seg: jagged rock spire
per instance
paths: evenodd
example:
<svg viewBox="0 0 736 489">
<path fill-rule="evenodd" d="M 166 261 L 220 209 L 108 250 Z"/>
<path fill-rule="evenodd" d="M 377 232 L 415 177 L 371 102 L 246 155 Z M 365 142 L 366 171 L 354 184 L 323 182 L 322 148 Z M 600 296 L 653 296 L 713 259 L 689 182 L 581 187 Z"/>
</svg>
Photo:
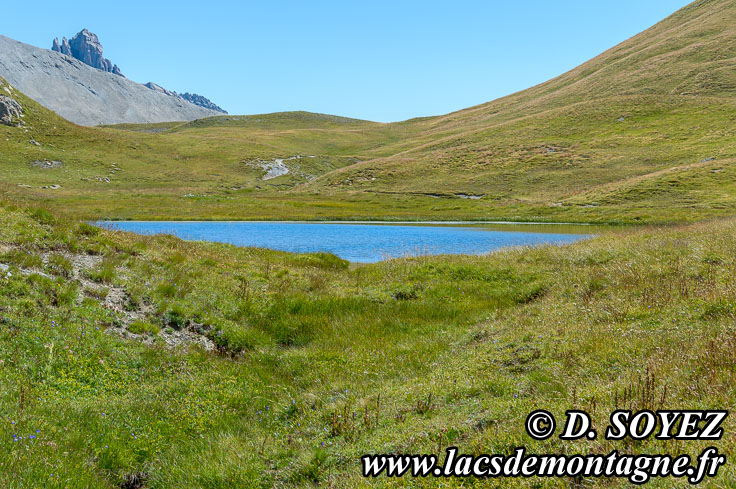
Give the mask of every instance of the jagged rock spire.
<svg viewBox="0 0 736 489">
<path fill-rule="evenodd" d="M 52 50 L 73 57 L 86 64 L 95 68 L 121 76 L 124 76 L 118 66 L 103 56 L 103 48 L 97 36 L 87 29 L 83 29 L 68 41 L 64 36 L 60 44 L 58 38 L 55 38 L 52 45 Z"/>
<path fill-rule="evenodd" d="M 59 42 L 58 38 L 54 38 L 52 49 L 53 50 L 69 56 L 72 56 L 71 48 L 68 41 L 66 37 L 63 37 L 61 43 Z"/>
</svg>

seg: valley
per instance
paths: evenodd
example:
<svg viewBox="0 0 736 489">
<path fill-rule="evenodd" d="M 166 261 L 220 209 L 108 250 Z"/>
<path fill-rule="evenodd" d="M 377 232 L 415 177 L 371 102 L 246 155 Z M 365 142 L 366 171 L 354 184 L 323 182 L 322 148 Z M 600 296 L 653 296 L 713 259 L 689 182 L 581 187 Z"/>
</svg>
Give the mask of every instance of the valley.
<svg viewBox="0 0 736 489">
<path fill-rule="evenodd" d="M 614 410 L 733 410 L 736 397 L 736 97 L 736 0 L 698 0 L 647 30 L 558 78 L 498 100 L 445 115 L 385 124 L 310 112 L 214 116 L 187 120 L 83 126 L 71 123 L 0 77 L 0 486 L 12 488 L 185 488 L 438 487 L 630 488 L 626 479 L 577 477 L 514 479 L 361 477 L 359 459 L 364 454 L 422 453 L 440 455 L 454 445 L 466 454 L 510 453 L 522 445 L 531 453 L 610 453 L 696 455 L 712 444 L 730 461 L 702 487 L 736 486 L 734 418 L 727 416 L 720 440 L 626 439 L 535 440 L 524 426 L 530 412 L 544 408 L 562 420 L 567 410 L 584 410 L 601 430 Z M 503 221 L 601 224 L 593 234 L 570 244 L 505 247 L 486 255 L 445 254 L 350 261 L 322 251 L 291 252 L 221 243 L 185 241 L 169 234 L 142 235 L 91 225 L 100 220 L 112 221 L 268 221 L 374 221 Z M 654 477 L 646 487 L 679 487 L 684 480 Z M 93 76 L 122 78 L 102 70 Z"/>
</svg>

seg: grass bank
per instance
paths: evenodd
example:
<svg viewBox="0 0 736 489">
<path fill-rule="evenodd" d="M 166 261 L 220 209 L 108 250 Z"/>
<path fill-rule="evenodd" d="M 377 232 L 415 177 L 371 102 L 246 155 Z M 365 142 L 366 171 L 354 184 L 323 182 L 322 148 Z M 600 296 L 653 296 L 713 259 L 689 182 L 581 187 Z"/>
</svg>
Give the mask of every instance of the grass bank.
<svg viewBox="0 0 736 489">
<path fill-rule="evenodd" d="M 103 231 L 38 210 L 3 204 L 0 214 L 0 332 L 0 483 L 7 487 L 117 487 L 145 480 L 145 487 L 361 487 L 367 484 L 359 475 L 358 457 L 366 452 L 436 453 L 453 444 L 466 453 L 507 452 L 522 444 L 534 451 L 696 453 L 701 444 L 653 440 L 620 442 L 535 442 L 524 434 L 523 423 L 528 412 L 542 407 L 561 417 L 566 409 L 586 409 L 600 428 L 613 408 L 733 408 L 736 367 L 734 323 L 736 220 L 673 227 L 630 230 L 565 246 L 506 250 L 487 257 L 444 256 L 402 259 L 354 268 L 330 254 L 301 255 Z M 435 481 L 377 479 L 373 486 L 431 487 Z M 512 482 L 524 487 L 565 487 L 587 481 L 531 480 Z M 716 446 L 730 459 L 734 454 L 733 420 Z M 728 464 L 713 487 L 736 484 L 736 474 Z M 457 480 L 446 485 L 487 486 L 489 481 Z M 650 487 L 670 487 L 672 481 L 655 480 Z"/>
</svg>

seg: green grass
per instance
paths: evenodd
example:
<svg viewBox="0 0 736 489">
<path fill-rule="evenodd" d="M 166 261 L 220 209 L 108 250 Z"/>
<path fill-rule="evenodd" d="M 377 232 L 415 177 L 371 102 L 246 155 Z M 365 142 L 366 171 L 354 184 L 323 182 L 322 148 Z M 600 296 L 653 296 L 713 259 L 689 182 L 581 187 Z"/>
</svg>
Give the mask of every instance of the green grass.
<svg viewBox="0 0 736 489">
<path fill-rule="evenodd" d="M 362 487 L 358 457 L 367 452 L 430 452 L 455 444 L 465 453 L 506 452 L 521 444 L 535 451 L 566 450 L 695 453 L 702 443 L 643 442 L 535 442 L 524 434 L 523 423 L 528 412 L 541 406 L 560 416 L 570 408 L 590 410 L 598 427 L 630 388 L 635 391 L 632 407 L 733 408 L 736 369 L 734 320 L 736 221 L 615 232 L 569 246 L 511 249 L 487 257 L 451 256 L 408 258 L 355 267 L 329 254 L 303 255 L 103 231 L 92 233 L 63 217 L 45 225 L 34 212 L 5 204 L 0 210 L 0 238 L 3 248 L 33 248 L 37 256 L 105 251 L 104 262 L 117 264 L 117 283 L 136 299 L 143 317 L 125 326 L 126 309 L 104 307 L 104 296 L 76 300 L 78 285 L 61 271 L 50 278 L 19 273 L 25 262 L 10 259 L 12 276 L 0 278 L 0 413 L 1 426 L 0 483 L 12 487 L 114 487 L 135 476 L 145 478 L 147 487 Z M 193 343 L 172 348 L 164 340 L 180 330 L 212 340 L 215 350 L 208 353 Z M 374 486 L 432 486 L 432 481 L 378 479 Z M 122 326 L 153 341 L 148 345 L 104 331 Z M 528 487 L 567 487 L 567 480 L 513 482 Z M 728 464 L 717 479 L 722 487 L 736 482 L 736 474 Z M 733 456 L 733 436 L 715 443 L 729 457 Z M 653 481 L 651 487 L 667 487 L 668 481 Z M 728 419 L 726 434 L 736 426 Z"/>
<path fill-rule="evenodd" d="M 114 262 L 110 260 L 106 260 L 98 264 L 100 265 L 87 271 L 86 276 L 92 281 L 100 283 L 109 284 L 113 282 L 116 276 L 116 267 Z"/>
<path fill-rule="evenodd" d="M 70 260 L 64 256 L 60 254 L 50 254 L 48 258 L 48 266 L 51 272 L 52 273 L 63 277 L 69 279 L 73 274 L 73 266 Z"/>
<path fill-rule="evenodd" d="M 146 334 L 157 335 L 160 331 L 160 327 L 154 324 L 147 322 L 138 320 L 131 323 L 128 327 L 128 331 L 135 334 Z"/>
<path fill-rule="evenodd" d="M 438 453 L 455 444 L 465 453 L 507 453 L 522 445 L 534 452 L 698 453 L 703 442 L 641 441 L 532 441 L 523 430 L 527 413 L 544 407 L 560 418 L 567 409 L 587 409 L 600 429 L 613 408 L 734 409 L 736 373 L 736 261 L 734 153 L 733 1 L 698 1 L 649 30 L 556 79 L 503 99 L 444 116 L 385 124 L 307 113 L 225 116 L 187 123 L 86 128 L 70 124 L 14 91 L 25 108 L 24 127 L 0 127 L 0 264 L 0 338 L 0 485 L 4 487 L 172 488 L 313 487 L 436 487 L 437 480 L 362 480 L 358 460 L 363 453 Z M 79 220 L 100 218 L 195 219 L 486 219 L 645 223 L 708 222 L 617 230 L 569 246 L 509 249 L 487 256 L 418 256 L 356 267 L 330 254 L 299 254 L 184 241 L 168 236 L 144 237 L 98 229 Z M 628 487 L 623 481 L 531 480 L 506 481 L 443 480 L 444 487 Z M 263 181 L 263 170 L 251 162 L 298 156 L 288 176 Z M 734 419 L 727 419 L 724 438 L 714 443 L 730 461 L 735 454 Z M 736 472 L 730 462 L 707 487 L 736 486 Z M 32 165 L 35 160 L 62 161 L 62 167 L 42 169 Z M 653 480 L 648 487 L 675 487 L 680 481 Z"/>
</svg>

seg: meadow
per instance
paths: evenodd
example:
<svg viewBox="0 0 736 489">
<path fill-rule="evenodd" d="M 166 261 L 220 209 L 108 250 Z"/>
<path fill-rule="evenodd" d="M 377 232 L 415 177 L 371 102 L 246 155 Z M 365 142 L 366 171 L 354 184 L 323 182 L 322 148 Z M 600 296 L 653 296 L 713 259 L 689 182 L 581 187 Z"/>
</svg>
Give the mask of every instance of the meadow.
<svg viewBox="0 0 736 489">
<path fill-rule="evenodd" d="M 601 427 L 613 408 L 731 408 L 735 398 L 734 259 L 736 220 L 622 231 L 570 245 L 507 250 L 484 257 L 458 256 L 406 258 L 357 267 L 328 254 L 301 255 L 207 243 L 188 243 L 169 236 L 144 237 L 102 230 L 37 209 L 4 204 L 0 212 L 3 272 L 0 281 L 0 343 L 2 426 L 0 480 L 5 487 L 362 487 L 369 484 L 359 476 L 359 456 L 364 453 L 440 452 L 455 444 L 465 453 L 504 453 L 522 445 L 533 451 L 606 453 L 614 448 L 633 453 L 696 453 L 703 443 L 667 441 L 533 441 L 522 426 L 529 411 L 543 407 L 560 416 L 569 408 L 587 409 Z M 523 487 L 565 487 L 595 484 L 601 481 L 535 479 L 513 483 Z M 434 487 L 436 480 L 372 480 L 370 486 Z M 724 438 L 715 444 L 727 457 L 733 456 L 733 421 L 728 419 Z M 729 464 L 709 487 L 727 487 L 736 481 Z M 449 480 L 446 487 L 488 485 L 489 481 Z M 651 481 L 650 487 L 674 487 L 676 480 Z M 606 487 L 626 487 L 624 481 L 606 481 Z M 490 483 L 508 488 L 508 480 Z"/>
<path fill-rule="evenodd" d="M 525 434 L 524 421 L 533 409 L 547 409 L 561 420 L 566 409 L 586 409 L 601 429 L 614 409 L 733 409 L 736 371 L 736 195 L 734 167 L 735 1 L 698 0 L 655 26 L 558 78 L 504 98 L 447 115 L 386 124 L 304 112 L 211 118 L 192 122 L 88 128 L 71 124 L 0 81 L 0 90 L 23 104 L 23 118 L 0 130 L 0 486 L 10 488 L 437 487 L 631 487 L 624 479 L 363 479 L 358 459 L 365 453 L 442 453 L 450 445 L 467 454 L 508 453 L 519 445 L 538 453 L 699 453 L 706 443 L 659 440 L 535 441 Z M 409 257 L 360 266 L 326 253 L 299 254 L 185 241 L 169 236 L 139 236 L 93 227 L 85 221 L 100 219 L 515 220 L 629 224 L 572 245 L 507 249 L 485 256 Z M 736 448 L 735 423 L 729 416 L 716 447 L 731 461 Z M 702 487 L 736 487 L 736 472 L 730 462 Z M 267 179 L 267 168 L 281 160 L 290 168 L 287 174 Z M 655 479 L 647 487 L 682 487 L 683 480 Z"/>
<path fill-rule="evenodd" d="M 497 100 L 444 115 L 385 124 L 328 115 L 297 112 L 243 116 L 220 116 L 191 122 L 87 128 L 72 125 L 15 91 L 25 110 L 22 127 L 2 128 L 0 142 L 0 189 L 12 198 L 84 219 L 138 219 L 499 220 L 652 224 L 691 222 L 736 214 L 734 104 L 736 78 L 730 64 L 736 56 L 736 33 L 730 21 L 736 14 L 736 5 L 730 0 L 698 0 L 647 30 L 552 80 Z M 266 168 L 280 160 L 290 172 L 270 179 Z"/>
</svg>

